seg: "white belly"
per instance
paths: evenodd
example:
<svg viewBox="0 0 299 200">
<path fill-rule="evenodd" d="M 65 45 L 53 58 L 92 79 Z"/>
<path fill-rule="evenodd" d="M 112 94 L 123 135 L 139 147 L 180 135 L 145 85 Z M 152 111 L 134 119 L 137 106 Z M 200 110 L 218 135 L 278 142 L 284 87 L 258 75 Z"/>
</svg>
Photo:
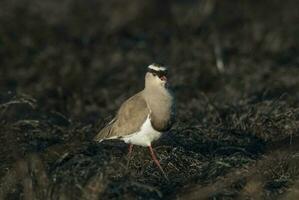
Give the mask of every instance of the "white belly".
<svg viewBox="0 0 299 200">
<path fill-rule="evenodd" d="M 147 146 L 151 145 L 151 142 L 156 140 L 159 139 L 162 133 L 155 130 L 152 126 L 149 115 L 141 127 L 140 131 L 137 132 L 123 137 L 122 140 L 126 143 L 128 143 L 141 146 Z"/>
</svg>

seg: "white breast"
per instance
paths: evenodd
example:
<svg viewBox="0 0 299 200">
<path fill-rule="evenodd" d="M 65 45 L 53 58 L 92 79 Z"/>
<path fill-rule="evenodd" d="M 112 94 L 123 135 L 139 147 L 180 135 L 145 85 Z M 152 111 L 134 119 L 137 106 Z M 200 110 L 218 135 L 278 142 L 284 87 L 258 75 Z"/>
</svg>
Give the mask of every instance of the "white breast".
<svg viewBox="0 0 299 200">
<path fill-rule="evenodd" d="M 126 143 L 128 143 L 141 146 L 147 146 L 151 145 L 151 142 L 156 140 L 159 139 L 162 133 L 155 130 L 152 126 L 151 121 L 149 115 L 148 115 L 147 119 L 146 119 L 141 128 L 140 131 L 134 133 L 127 136 L 125 136 L 121 139 Z"/>
</svg>

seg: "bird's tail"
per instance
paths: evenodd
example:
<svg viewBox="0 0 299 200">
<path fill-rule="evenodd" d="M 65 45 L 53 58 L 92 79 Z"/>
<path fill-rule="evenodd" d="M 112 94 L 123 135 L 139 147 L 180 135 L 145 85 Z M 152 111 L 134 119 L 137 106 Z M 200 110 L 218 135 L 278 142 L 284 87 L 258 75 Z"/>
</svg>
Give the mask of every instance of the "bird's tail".
<svg viewBox="0 0 299 200">
<path fill-rule="evenodd" d="M 99 143 L 103 141 L 103 140 L 116 139 L 118 138 L 114 136 L 112 137 L 110 137 L 111 130 L 112 128 L 112 124 L 109 124 L 101 130 L 93 139 L 95 142 L 99 142 Z"/>
</svg>

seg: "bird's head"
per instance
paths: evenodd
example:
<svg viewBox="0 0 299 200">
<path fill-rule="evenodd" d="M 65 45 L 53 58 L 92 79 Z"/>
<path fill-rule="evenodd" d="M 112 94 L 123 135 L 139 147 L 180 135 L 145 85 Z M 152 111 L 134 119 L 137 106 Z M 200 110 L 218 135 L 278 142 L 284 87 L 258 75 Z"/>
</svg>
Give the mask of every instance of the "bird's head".
<svg viewBox="0 0 299 200">
<path fill-rule="evenodd" d="M 146 85 L 156 85 L 165 87 L 165 86 L 167 82 L 167 68 L 163 66 L 156 64 L 152 64 L 148 66 L 148 70 L 146 74 L 145 79 Z"/>
</svg>

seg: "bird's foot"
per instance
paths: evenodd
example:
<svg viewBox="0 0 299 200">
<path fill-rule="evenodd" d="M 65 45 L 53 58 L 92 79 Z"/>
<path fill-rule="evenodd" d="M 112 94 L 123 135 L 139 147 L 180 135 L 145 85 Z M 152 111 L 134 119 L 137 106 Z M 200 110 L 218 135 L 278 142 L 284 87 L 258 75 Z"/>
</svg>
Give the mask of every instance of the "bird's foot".
<svg viewBox="0 0 299 200">
<path fill-rule="evenodd" d="M 130 161 L 132 156 L 133 144 L 130 144 L 129 147 L 127 158 L 126 171 L 128 171 L 130 163 Z"/>
<path fill-rule="evenodd" d="M 167 174 L 166 174 L 160 164 L 160 163 L 155 154 L 152 147 L 150 145 L 149 148 L 152 158 L 153 159 L 155 163 L 158 167 L 162 173 L 164 177 L 168 182 L 169 180 Z"/>
</svg>

